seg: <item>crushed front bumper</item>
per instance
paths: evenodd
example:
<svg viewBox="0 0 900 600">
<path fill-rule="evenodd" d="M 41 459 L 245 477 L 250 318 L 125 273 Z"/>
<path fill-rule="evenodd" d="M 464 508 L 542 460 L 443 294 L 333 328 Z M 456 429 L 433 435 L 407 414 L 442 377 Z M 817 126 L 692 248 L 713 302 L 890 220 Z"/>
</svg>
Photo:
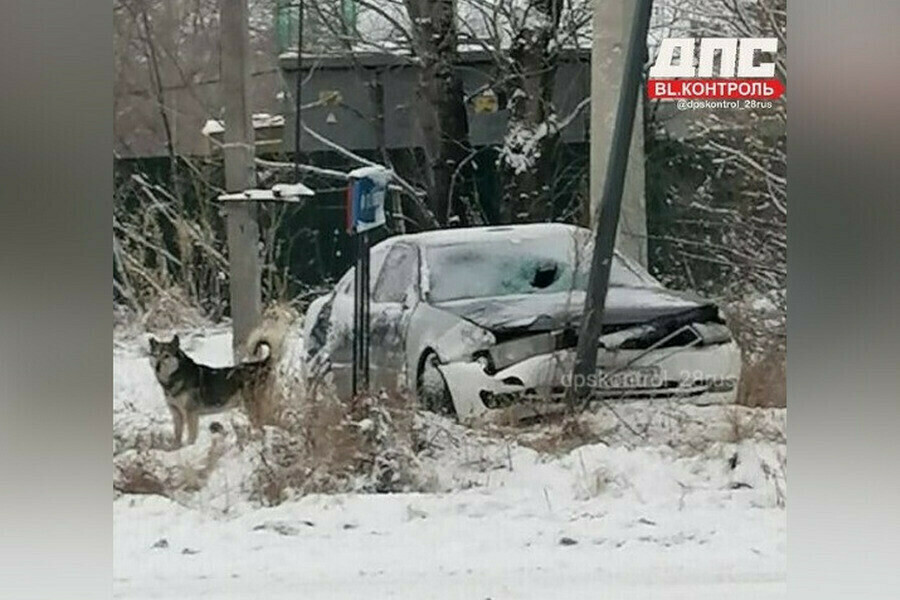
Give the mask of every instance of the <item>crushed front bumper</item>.
<svg viewBox="0 0 900 600">
<path fill-rule="evenodd" d="M 591 389 L 591 400 L 624 401 L 635 399 L 665 399 L 680 400 L 697 404 L 725 404 L 735 402 L 741 367 L 740 350 L 733 341 L 703 346 L 658 348 L 649 352 L 641 350 L 599 350 L 597 375 L 585 382 Z M 554 412 L 560 408 L 571 385 L 575 353 L 574 349 L 552 351 L 529 357 L 494 372 L 488 372 L 483 361 L 455 362 L 439 366 L 452 397 L 457 414 L 462 419 L 477 418 L 495 409 L 512 409 L 521 416 Z"/>
</svg>

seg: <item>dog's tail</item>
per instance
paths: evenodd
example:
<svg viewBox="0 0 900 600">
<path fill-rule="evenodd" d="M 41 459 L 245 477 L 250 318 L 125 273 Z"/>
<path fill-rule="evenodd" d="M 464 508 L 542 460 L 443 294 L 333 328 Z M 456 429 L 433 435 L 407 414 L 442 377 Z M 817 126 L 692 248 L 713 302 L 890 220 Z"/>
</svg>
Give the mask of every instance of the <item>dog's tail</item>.
<svg viewBox="0 0 900 600">
<path fill-rule="evenodd" d="M 297 317 L 297 313 L 287 305 L 275 304 L 264 311 L 261 322 L 250 334 L 244 345 L 244 355 L 248 361 L 257 362 L 278 362 L 285 337 L 292 323 Z"/>
<path fill-rule="evenodd" d="M 252 343 L 248 342 L 247 346 L 252 349 L 248 355 L 248 359 L 254 362 L 269 362 L 272 353 L 271 348 L 272 342 L 268 339 L 255 339 Z"/>
</svg>

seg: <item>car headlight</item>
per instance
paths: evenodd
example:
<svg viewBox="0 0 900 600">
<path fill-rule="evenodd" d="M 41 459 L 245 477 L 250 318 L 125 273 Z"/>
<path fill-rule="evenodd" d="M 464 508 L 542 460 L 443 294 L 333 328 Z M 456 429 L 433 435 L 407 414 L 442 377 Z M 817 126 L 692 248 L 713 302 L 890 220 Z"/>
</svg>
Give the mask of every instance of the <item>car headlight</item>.
<svg viewBox="0 0 900 600">
<path fill-rule="evenodd" d="M 558 339 L 562 332 L 543 332 L 507 341 L 494 346 L 489 350 L 492 365 L 500 370 L 531 357 L 552 352 L 558 348 Z"/>
<path fill-rule="evenodd" d="M 487 351 L 482 350 L 474 354 L 472 358 L 474 362 L 481 366 L 482 370 L 489 375 L 494 373 L 496 371 L 492 360 Z"/>
</svg>

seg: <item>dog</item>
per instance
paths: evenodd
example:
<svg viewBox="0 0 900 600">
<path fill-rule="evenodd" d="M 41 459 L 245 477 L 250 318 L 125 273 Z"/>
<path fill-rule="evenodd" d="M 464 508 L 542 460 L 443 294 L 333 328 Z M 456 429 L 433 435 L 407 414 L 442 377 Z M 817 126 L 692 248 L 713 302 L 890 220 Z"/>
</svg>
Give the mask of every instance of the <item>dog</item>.
<svg viewBox="0 0 900 600">
<path fill-rule="evenodd" d="M 172 415 L 174 425 L 175 447 L 180 449 L 185 425 L 188 431 L 188 445 L 194 444 L 197 438 L 200 415 L 218 413 L 239 406 L 249 410 L 256 399 L 257 392 L 267 379 L 271 356 L 267 341 L 259 339 L 252 353 L 258 355 L 265 350 L 263 358 L 250 362 L 244 362 L 235 366 L 218 368 L 200 364 L 191 359 L 180 347 L 180 338 L 176 335 L 167 343 L 150 337 L 150 360 L 157 380 L 163 388 L 166 403 Z"/>
</svg>

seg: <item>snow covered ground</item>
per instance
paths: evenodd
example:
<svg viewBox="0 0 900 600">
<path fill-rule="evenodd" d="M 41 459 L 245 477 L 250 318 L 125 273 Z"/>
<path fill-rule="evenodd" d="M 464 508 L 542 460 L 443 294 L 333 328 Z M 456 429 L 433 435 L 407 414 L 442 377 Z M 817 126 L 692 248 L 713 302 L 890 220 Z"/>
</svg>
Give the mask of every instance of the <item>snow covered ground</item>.
<svg viewBox="0 0 900 600">
<path fill-rule="evenodd" d="M 114 597 L 119 598 L 409 598 L 522 599 L 573 598 L 758 599 L 786 597 L 785 453 L 783 409 L 740 413 L 755 424 L 735 436 L 735 413 L 724 407 L 678 409 L 632 406 L 596 419 L 606 440 L 555 453 L 538 452 L 526 440 L 541 435 L 533 429 L 518 439 L 469 430 L 434 416 L 434 450 L 420 460 L 434 480 L 433 493 L 308 495 L 268 508 L 249 502 L 241 488 L 242 454 L 228 451 L 201 493 L 175 501 L 160 496 L 124 494 L 114 499 Z M 139 341 L 118 341 L 114 355 L 114 423 L 117 457 L 172 433 L 170 419 Z M 213 330 L 182 338 L 187 351 L 208 365 L 228 363 L 231 339 L 226 331 Z M 196 447 L 166 454 L 176 461 L 207 452 L 211 444 L 228 444 L 231 438 L 217 439 L 204 429 Z M 638 440 L 613 426 L 619 419 L 644 429 Z"/>
</svg>

